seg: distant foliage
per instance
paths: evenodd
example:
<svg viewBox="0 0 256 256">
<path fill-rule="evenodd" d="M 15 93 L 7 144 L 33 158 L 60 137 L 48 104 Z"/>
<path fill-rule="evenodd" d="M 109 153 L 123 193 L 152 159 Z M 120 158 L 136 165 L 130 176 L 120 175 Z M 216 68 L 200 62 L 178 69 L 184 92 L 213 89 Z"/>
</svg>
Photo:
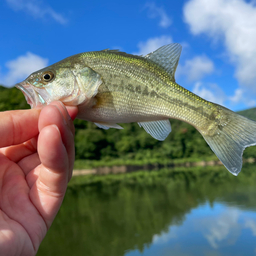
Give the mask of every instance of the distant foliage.
<svg viewBox="0 0 256 256">
<path fill-rule="evenodd" d="M 0 85 L 0 111 L 12 110 L 21 109 L 27 109 L 31 107 L 27 104 L 27 103 L 24 96 L 21 91 L 14 87 L 9 89 L 6 88 Z"/>
<path fill-rule="evenodd" d="M 250 109 L 249 109 L 237 112 L 239 114 L 247 117 L 248 118 L 253 120 L 256 121 L 256 108 L 252 108 Z"/>
<path fill-rule="evenodd" d="M 116 159 L 133 159 L 137 160 L 152 159 L 160 160 L 186 158 L 199 158 L 204 160 L 204 157 L 212 156 L 213 154 L 209 147 L 200 134 L 194 127 L 178 120 L 172 120 L 171 118 L 172 131 L 165 141 L 161 142 L 156 140 L 146 133 L 143 129 L 139 127 L 137 123 L 125 124 L 120 125 L 125 128 L 122 130 L 111 129 L 105 130 L 98 128 L 95 124 L 81 120 L 75 119 L 76 134 L 75 137 L 76 159 L 105 160 Z M 0 111 L 20 109 L 28 109 L 29 107 L 23 95 L 18 89 L 14 88 L 8 89 L 0 85 Z M 251 147 L 246 150 L 244 156 L 247 158 L 252 156 L 256 158 L 256 147 Z M 250 114 L 250 118 L 256 120 L 256 109 L 248 110 Z M 244 110 L 242 114 L 246 116 L 247 112 Z"/>
</svg>

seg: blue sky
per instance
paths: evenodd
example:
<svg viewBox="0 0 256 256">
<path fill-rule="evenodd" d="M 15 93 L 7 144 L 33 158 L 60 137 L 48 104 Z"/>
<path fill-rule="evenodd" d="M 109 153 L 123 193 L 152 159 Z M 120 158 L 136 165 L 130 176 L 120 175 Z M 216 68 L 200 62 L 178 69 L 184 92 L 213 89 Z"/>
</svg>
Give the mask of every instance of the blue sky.
<svg viewBox="0 0 256 256">
<path fill-rule="evenodd" d="M 123 1 L 102 1 L 58 0 L 54 1 L 44 0 L 1 0 L 0 5 L 0 83 L 7 86 L 11 86 L 22 80 L 32 72 L 74 54 L 87 51 L 100 50 L 108 48 L 121 50 L 129 53 L 140 54 L 146 54 L 165 44 L 176 42 L 182 44 L 183 49 L 179 65 L 176 74 L 176 80 L 180 85 L 209 100 L 223 105 L 236 111 L 256 106 L 256 1 L 236 0 L 196 0 L 176 1 L 172 0 L 164 1 L 139 1 L 135 0 Z"/>
</svg>

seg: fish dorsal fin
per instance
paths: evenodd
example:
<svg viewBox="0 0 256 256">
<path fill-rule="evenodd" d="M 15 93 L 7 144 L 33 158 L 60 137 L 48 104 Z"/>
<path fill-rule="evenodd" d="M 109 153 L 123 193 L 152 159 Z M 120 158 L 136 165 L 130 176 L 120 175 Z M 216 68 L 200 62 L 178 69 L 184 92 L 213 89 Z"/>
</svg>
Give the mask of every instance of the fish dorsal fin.
<svg viewBox="0 0 256 256">
<path fill-rule="evenodd" d="M 181 45 L 177 43 L 172 43 L 174 44 L 169 44 L 161 47 L 153 52 L 146 55 L 145 58 L 149 59 L 154 62 L 161 66 L 164 70 L 170 74 L 172 81 L 176 82 L 175 81 L 175 73 L 179 60 L 181 53 L 182 47 Z"/>
<path fill-rule="evenodd" d="M 98 126 L 98 127 L 106 130 L 110 128 L 121 129 L 123 129 L 123 127 L 119 126 L 120 125 L 113 123 L 109 123 L 99 122 L 94 124 Z"/>
<path fill-rule="evenodd" d="M 139 126 L 144 128 L 146 132 L 152 136 L 154 138 L 161 141 L 165 140 L 171 131 L 171 125 L 169 121 L 170 120 L 158 120 L 160 121 L 142 122 L 138 122 Z"/>
</svg>

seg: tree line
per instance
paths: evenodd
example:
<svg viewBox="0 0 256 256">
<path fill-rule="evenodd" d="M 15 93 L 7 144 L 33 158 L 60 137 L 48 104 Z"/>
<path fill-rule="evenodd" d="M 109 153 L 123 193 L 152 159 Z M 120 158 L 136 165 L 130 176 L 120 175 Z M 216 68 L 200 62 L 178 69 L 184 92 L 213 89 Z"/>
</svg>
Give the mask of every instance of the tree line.
<svg viewBox="0 0 256 256">
<path fill-rule="evenodd" d="M 76 159 L 98 160 L 127 159 L 133 160 L 154 159 L 158 160 L 173 159 L 197 158 L 203 160 L 214 155 L 201 135 L 195 128 L 188 124 L 178 120 L 170 119 L 172 131 L 165 141 L 161 142 L 154 139 L 135 123 L 125 124 L 119 124 L 125 129 L 121 130 L 114 129 L 104 130 L 99 128 L 94 124 L 83 120 L 75 119 L 75 124 L 76 132 L 75 137 Z M 26 109 L 30 108 L 25 99 L 21 91 L 16 88 L 6 88 L 0 85 L 0 111 L 20 109 Z M 256 147 L 249 147 L 244 154 L 245 158 L 252 157 L 256 157 Z M 255 109 L 251 109 L 240 113 L 246 116 L 249 112 L 250 119 L 255 119 Z"/>
</svg>

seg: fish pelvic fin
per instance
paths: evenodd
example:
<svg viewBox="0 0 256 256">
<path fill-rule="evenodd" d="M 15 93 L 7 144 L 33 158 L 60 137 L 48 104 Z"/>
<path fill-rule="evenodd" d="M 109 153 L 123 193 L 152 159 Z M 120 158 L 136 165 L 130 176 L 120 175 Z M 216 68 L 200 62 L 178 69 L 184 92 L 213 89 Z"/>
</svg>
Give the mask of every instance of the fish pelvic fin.
<svg viewBox="0 0 256 256">
<path fill-rule="evenodd" d="M 220 106 L 222 109 L 223 116 L 223 120 L 217 126 L 214 133 L 210 134 L 205 134 L 201 132 L 204 138 L 212 150 L 228 170 L 230 172 L 234 175 L 237 176 L 241 170 L 243 161 L 242 158 L 243 152 L 245 148 L 251 146 L 256 145 L 256 122 L 238 114 L 233 112 L 232 111 Z"/>
</svg>

